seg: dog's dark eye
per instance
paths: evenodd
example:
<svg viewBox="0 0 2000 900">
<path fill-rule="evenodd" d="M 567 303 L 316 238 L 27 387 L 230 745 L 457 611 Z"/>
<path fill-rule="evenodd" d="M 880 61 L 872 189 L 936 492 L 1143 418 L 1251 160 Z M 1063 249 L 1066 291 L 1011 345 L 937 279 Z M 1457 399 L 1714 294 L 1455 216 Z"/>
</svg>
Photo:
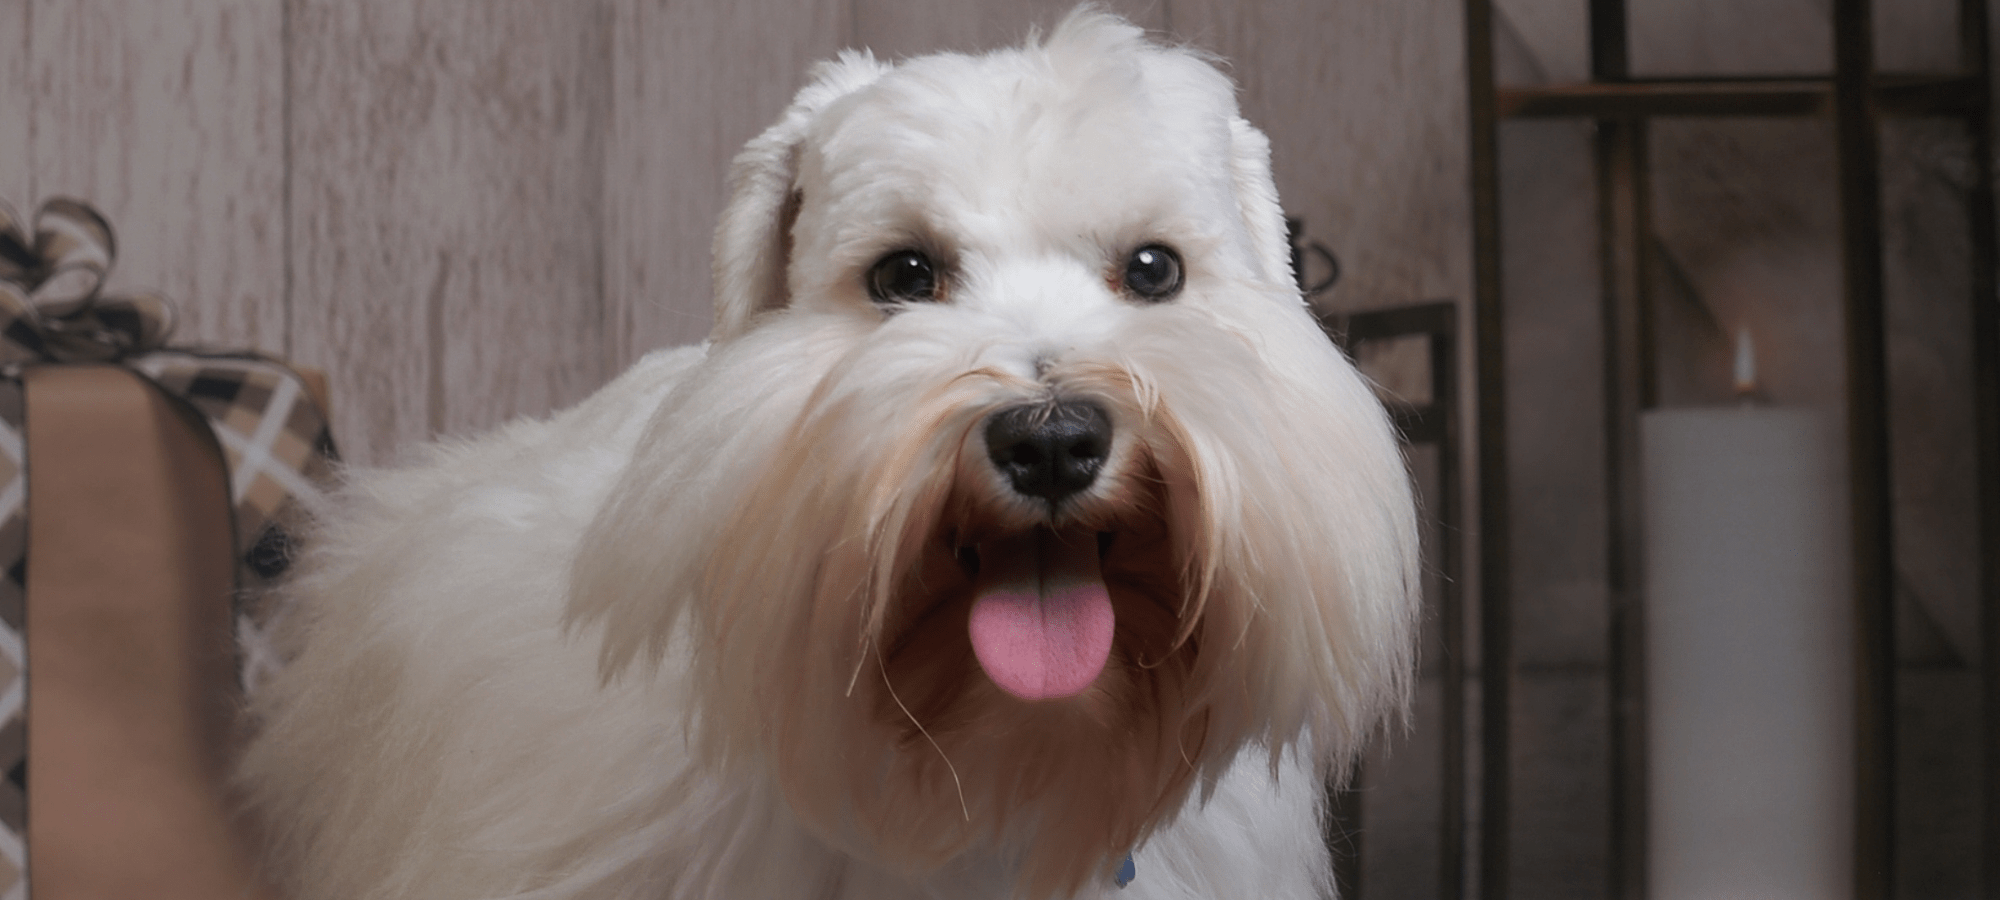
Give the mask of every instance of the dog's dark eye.
<svg viewBox="0 0 2000 900">
<path fill-rule="evenodd" d="M 1181 289 L 1184 280 L 1181 259 L 1173 249 L 1161 244 L 1149 244 L 1136 249 L 1126 262 L 1123 278 L 1124 288 L 1139 298 L 1157 302 L 1169 299 Z"/>
<path fill-rule="evenodd" d="M 931 301 L 937 299 L 939 285 L 935 268 L 931 260 L 921 252 L 913 250 L 901 250 L 886 255 L 873 265 L 867 275 L 867 288 L 873 300 L 882 304 Z"/>
</svg>

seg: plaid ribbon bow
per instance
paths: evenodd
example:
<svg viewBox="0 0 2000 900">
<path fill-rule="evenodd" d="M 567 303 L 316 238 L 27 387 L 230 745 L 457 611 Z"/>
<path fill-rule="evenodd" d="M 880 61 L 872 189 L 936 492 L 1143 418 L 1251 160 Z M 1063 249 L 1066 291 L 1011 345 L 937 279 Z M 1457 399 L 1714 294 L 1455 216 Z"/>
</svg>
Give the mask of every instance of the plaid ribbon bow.
<svg viewBox="0 0 2000 900">
<path fill-rule="evenodd" d="M 6 322 L 0 334 L 0 361 L 8 363 L 109 361 L 159 348 L 173 328 L 171 305 L 152 293 L 107 298 L 99 293 L 112 265 L 116 245 L 109 225 L 95 210 L 78 201 L 59 197 L 45 203 L 35 218 L 32 243 L 15 213 L 0 202 L 0 318 Z"/>
<path fill-rule="evenodd" d="M 28 224 L 0 201 L 0 772 L 0 900 L 26 899 L 26 642 L 24 630 L 28 504 L 25 468 L 23 369 L 36 364 L 116 362 L 146 376 L 167 395 L 191 407 L 209 423 L 229 465 L 236 554 L 236 624 L 242 680 L 251 686 L 279 665 L 266 634 L 276 617 L 268 589 L 290 564 L 291 529 L 330 485 L 335 454 L 325 418 L 309 397 L 299 376 L 283 364 L 261 356 L 164 349 L 174 324 L 172 304 L 155 294 L 105 295 L 102 290 L 116 254 L 112 228 L 98 212 L 83 202 L 60 198 L 47 201 Z"/>
</svg>

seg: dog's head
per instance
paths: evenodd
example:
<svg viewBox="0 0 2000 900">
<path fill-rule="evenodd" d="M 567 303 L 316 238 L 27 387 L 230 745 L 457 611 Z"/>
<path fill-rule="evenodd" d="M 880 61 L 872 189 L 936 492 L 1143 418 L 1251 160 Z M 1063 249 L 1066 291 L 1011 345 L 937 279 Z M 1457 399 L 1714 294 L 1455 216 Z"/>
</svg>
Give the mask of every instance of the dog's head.
<svg viewBox="0 0 2000 900">
<path fill-rule="evenodd" d="M 926 867 L 983 842 L 1015 858 L 1038 892 L 1072 887 L 1137 844 L 1245 750 L 1312 753 L 1334 773 L 1407 689 L 1415 616 L 1415 524 L 1407 478 L 1383 411 L 1361 378 L 1316 328 L 1293 285 L 1264 137 L 1237 115 L 1229 80 L 1195 52 L 1153 45 L 1124 21 L 1088 11 L 1070 16 L 1043 41 L 982 57 L 939 55 L 888 66 L 858 53 L 823 66 L 781 120 L 739 155 L 715 248 L 717 320 L 709 357 L 666 402 L 576 563 L 572 617 L 600 624 L 608 677 L 684 646 L 693 659 L 694 729 L 709 765 L 752 768 L 777 780 L 800 819 L 843 848 L 900 866 Z"/>
</svg>

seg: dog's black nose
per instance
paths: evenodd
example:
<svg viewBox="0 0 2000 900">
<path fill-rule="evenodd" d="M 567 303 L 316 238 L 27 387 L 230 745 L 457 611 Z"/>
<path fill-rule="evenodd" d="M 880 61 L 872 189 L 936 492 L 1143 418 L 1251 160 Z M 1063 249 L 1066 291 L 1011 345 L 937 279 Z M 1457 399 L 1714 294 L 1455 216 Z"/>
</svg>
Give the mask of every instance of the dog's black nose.
<svg viewBox="0 0 2000 900">
<path fill-rule="evenodd" d="M 1112 427 L 1108 414 L 1095 402 L 1075 400 L 1015 406 L 992 413 L 984 429 L 990 461 L 1019 493 L 1056 503 L 1087 488 L 1101 469 L 1111 447 Z"/>
</svg>

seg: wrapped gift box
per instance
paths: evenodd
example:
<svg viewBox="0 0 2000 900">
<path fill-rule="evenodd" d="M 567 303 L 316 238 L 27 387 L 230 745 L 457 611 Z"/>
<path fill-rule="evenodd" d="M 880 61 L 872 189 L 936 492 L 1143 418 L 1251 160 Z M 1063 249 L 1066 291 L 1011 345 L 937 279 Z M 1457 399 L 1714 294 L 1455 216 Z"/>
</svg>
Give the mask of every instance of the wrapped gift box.
<svg viewBox="0 0 2000 900">
<path fill-rule="evenodd" d="M 159 298 L 99 296 L 112 248 L 108 224 L 81 203 L 55 200 L 41 209 L 31 230 L 0 207 L 0 568 L 0 807 L 0 900 L 253 897 L 264 893 L 252 866 L 251 843 L 227 796 L 227 768 L 241 729 L 241 686 L 275 663 L 261 636 L 273 611 L 261 599 L 289 561 L 291 519 L 328 476 L 332 450 L 325 428 L 324 391 L 278 363 L 256 356 L 163 350 L 169 308 Z"/>
</svg>

